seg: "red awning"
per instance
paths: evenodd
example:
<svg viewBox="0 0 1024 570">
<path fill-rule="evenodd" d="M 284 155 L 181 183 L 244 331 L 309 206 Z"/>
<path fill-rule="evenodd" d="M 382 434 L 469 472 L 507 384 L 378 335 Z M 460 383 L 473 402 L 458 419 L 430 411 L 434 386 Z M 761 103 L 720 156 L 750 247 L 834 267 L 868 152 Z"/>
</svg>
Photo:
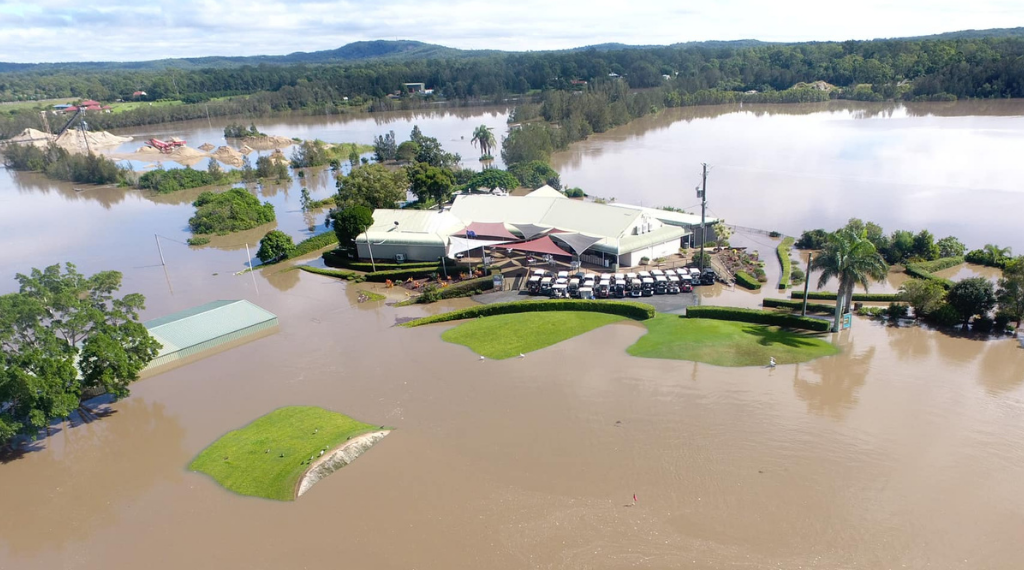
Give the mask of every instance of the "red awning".
<svg viewBox="0 0 1024 570">
<path fill-rule="evenodd" d="M 474 232 L 476 238 L 519 239 L 519 237 L 508 231 L 503 223 L 491 223 L 473 222 L 461 232 L 456 235 L 468 237 L 470 232 Z"/>
<path fill-rule="evenodd" d="M 548 236 L 544 236 L 531 241 L 515 244 L 510 244 L 508 248 L 516 251 L 541 254 L 548 254 L 562 256 L 571 257 L 571 253 L 567 252 L 559 247 Z"/>
</svg>

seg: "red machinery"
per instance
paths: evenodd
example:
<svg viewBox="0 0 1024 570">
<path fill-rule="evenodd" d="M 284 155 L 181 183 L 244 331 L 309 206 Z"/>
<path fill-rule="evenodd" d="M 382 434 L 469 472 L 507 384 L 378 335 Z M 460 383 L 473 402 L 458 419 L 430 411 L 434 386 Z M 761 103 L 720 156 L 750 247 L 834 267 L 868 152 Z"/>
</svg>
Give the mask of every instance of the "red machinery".
<svg viewBox="0 0 1024 570">
<path fill-rule="evenodd" d="M 186 145 L 186 141 L 177 138 L 173 138 L 168 141 L 164 141 L 159 139 L 154 138 L 147 141 L 147 145 L 157 149 L 162 153 L 170 153 L 174 148 L 181 147 Z"/>
</svg>

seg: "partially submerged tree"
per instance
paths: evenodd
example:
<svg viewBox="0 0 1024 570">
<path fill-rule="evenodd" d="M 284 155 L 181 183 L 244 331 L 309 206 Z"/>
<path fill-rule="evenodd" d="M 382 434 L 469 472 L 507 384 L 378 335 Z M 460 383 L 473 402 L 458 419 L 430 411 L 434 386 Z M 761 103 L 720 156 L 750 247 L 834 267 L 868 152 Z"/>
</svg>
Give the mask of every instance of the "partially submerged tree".
<svg viewBox="0 0 1024 570">
<path fill-rule="evenodd" d="M 1024 317 L 1024 256 L 1020 256 L 1011 262 L 1007 263 L 1003 271 L 1003 276 L 999 280 L 996 294 L 1000 312 L 1006 315 L 1011 320 L 1015 321 L 1018 327 Z"/>
<path fill-rule="evenodd" d="M 58 264 L 42 270 L 33 269 L 29 275 L 17 274 L 20 292 L 0 296 L 0 445 L 4 445 L 17 435 L 35 436 L 50 420 L 67 418 L 89 394 L 104 390 L 119 398 L 128 395 L 128 385 L 138 379 L 138 374 L 157 355 L 160 345 L 138 321 L 138 311 L 144 308 L 144 296 L 132 293 L 118 299 L 114 293 L 120 288 L 122 275 L 115 271 L 106 271 L 87 277 L 77 272 L 75 266 L 68 263 L 63 272 Z"/>
<path fill-rule="evenodd" d="M 259 260 L 265 264 L 279 259 L 288 255 L 294 247 L 294 243 L 291 236 L 279 230 L 272 230 L 265 235 L 259 242 L 259 248 L 256 255 Z"/>
<path fill-rule="evenodd" d="M 813 261 L 813 268 L 822 271 L 817 287 L 821 288 L 834 278 L 838 280 L 839 284 L 833 328 L 833 332 L 839 331 L 841 315 L 848 311 L 851 303 L 854 287 L 860 284 L 867 292 L 870 281 L 883 281 L 888 271 L 888 266 L 873 244 L 866 238 L 866 233 L 856 234 L 847 229 L 841 229 L 829 235 L 820 253 Z"/>
<path fill-rule="evenodd" d="M 404 169 L 393 171 L 380 164 L 369 164 L 353 170 L 347 175 L 338 178 L 338 195 L 337 200 L 339 207 L 345 208 L 356 205 L 364 205 L 372 209 L 385 208 L 393 208 L 401 201 L 405 199 L 409 183 Z"/>
<path fill-rule="evenodd" d="M 485 125 L 481 125 L 474 130 L 472 138 L 472 144 L 479 147 L 481 151 L 481 158 L 492 156 L 492 150 L 496 144 L 495 138 L 491 129 Z"/>
<path fill-rule="evenodd" d="M 354 245 L 355 238 L 361 233 L 367 230 L 373 223 L 372 211 L 364 205 L 356 205 L 342 210 L 337 210 L 331 213 L 332 224 L 340 245 L 344 247 L 350 247 Z"/>
<path fill-rule="evenodd" d="M 451 171 L 445 168 L 431 166 L 423 162 L 418 162 L 408 171 L 411 184 L 411 191 L 416 195 L 418 200 L 424 203 L 431 201 L 441 204 L 446 203 L 451 194 L 455 181 L 455 177 Z"/>
<path fill-rule="evenodd" d="M 945 287 L 938 280 L 930 279 L 910 279 L 903 284 L 899 291 L 900 300 L 907 303 L 913 308 L 916 317 L 923 317 L 937 310 L 941 307 L 946 295 Z"/>
<path fill-rule="evenodd" d="M 995 306 L 997 301 L 993 284 L 984 277 L 975 277 L 962 280 L 954 285 L 949 291 L 946 298 L 948 303 L 959 315 L 963 326 L 963 330 L 967 330 L 970 319 L 976 315 L 987 315 Z"/>
</svg>

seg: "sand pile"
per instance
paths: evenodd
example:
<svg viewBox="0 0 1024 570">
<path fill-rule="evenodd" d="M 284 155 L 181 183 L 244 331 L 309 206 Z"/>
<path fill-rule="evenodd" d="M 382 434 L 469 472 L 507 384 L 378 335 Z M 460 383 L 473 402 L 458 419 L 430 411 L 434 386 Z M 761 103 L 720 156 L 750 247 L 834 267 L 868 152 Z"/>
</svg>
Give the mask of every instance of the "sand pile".
<svg viewBox="0 0 1024 570">
<path fill-rule="evenodd" d="M 211 154 L 214 158 L 223 163 L 237 168 L 242 166 L 243 162 L 243 155 L 233 148 L 226 146 L 220 146 Z"/>
<path fill-rule="evenodd" d="M 242 145 L 238 152 L 242 153 L 243 155 L 247 155 L 255 151 L 254 149 L 247 145 Z"/>
<path fill-rule="evenodd" d="M 209 154 L 187 146 L 176 147 L 171 153 L 166 155 L 172 160 L 186 166 L 194 166 L 210 156 Z"/>
<path fill-rule="evenodd" d="M 287 163 L 289 160 L 280 149 L 276 149 L 269 157 L 271 161 L 276 163 L 281 162 Z"/>
<path fill-rule="evenodd" d="M 326 456 L 322 456 L 309 466 L 299 481 L 296 488 L 296 497 L 300 497 L 314 485 L 329 475 L 349 464 L 389 434 L 391 430 L 382 430 L 361 435 L 351 439 L 333 450 Z"/>
<path fill-rule="evenodd" d="M 54 140 L 53 136 L 47 133 L 31 128 L 27 128 L 16 136 L 9 140 L 9 142 L 23 144 L 31 144 L 40 147 L 44 147 Z"/>
<path fill-rule="evenodd" d="M 291 145 L 295 142 L 286 137 L 270 135 L 259 137 L 245 137 L 240 141 L 245 145 L 256 150 L 267 150 L 286 147 Z"/>
<path fill-rule="evenodd" d="M 207 152 L 214 150 L 215 146 L 209 143 L 204 143 L 198 147 L 198 149 Z"/>
<path fill-rule="evenodd" d="M 69 129 L 56 140 L 56 144 L 62 148 L 71 152 L 87 152 L 88 149 L 94 149 L 100 147 L 108 147 L 117 146 L 132 140 L 132 137 L 123 137 L 115 135 L 105 131 L 96 131 L 98 132 L 87 131 L 83 132 L 76 129 Z"/>
</svg>

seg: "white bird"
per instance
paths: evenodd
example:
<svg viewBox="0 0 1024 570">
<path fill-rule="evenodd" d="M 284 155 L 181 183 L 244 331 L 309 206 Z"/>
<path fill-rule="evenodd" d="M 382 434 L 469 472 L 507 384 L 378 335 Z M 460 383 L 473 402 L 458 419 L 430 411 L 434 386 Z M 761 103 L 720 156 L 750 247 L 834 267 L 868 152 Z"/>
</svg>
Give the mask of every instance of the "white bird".
<svg viewBox="0 0 1024 570">
<path fill-rule="evenodd" d="M 319 456 L 321 456 L 325 453 L 324 452 L 322 449 L 319 454 Z"/>
<path fill-rule="evenodd" d="M 519 354 L 519 358 L 525 358 L 525 354 L 521 353 Z"/>
<path fill-rule="evenodd" d="M 770 360 L 769 367 L 774 368 L 776 365 L 776 359 L 775 361 L 774 357 L 770 357 Z"/>
<path fill-rule="evenodd" d="M 479 360 L 481 361 L 485 360 L 485 357 L 484 356 L 480 356 Z"/>
</svg>

